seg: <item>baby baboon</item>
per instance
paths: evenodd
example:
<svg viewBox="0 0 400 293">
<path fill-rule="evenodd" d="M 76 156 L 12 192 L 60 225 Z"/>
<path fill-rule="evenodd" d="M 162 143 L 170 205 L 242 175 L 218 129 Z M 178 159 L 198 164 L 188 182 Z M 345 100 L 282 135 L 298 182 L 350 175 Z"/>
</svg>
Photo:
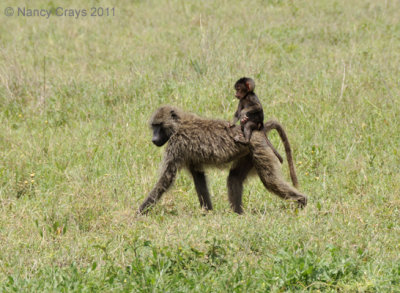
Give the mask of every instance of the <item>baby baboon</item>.
<svg viewBox="0 0 400 293">
<path fill-rule="evenodd" d="M 244 142 L 241 138 L 241 134 L 234 137 L 235 141 L 248 143 L 251 137 L 252 130 L 259 130 L 263 129 L 263 125 L 264 115 L 262 106 L 258 98 L 254 93 L 255 83 L 253 79 L 244 77 L 236 82 L 234 86 L 236 92 L 235 96 L 240 100 L 237 110 L 234 115 L 234 119 L 230 126 L 233 127 L 240 117 L 241 127 L 245 137 Z M 269 121 L 271 129 L 276 129 L 280 135 L 285 145 L 285 151 L 289 150 L 290 158 L 289 163 L 292 179 L 295 178 L 294 184 L 297 188 L 297 179 L 294 170 L 293 163 L 291 160 L 290 146 L 287 148 L 288 141 L 281 125 L 276 121 Z M 267 142 L 281 163 L 283 163 L 283 159 L 276 149 L 272 145 L 267 136 Z"/>
<path fill-rule="evenodd" d="M 235 90 L 236 90 L 235 97 L 239 99 L 239 102 L 237 110 L 234 115 L 232 125 L 235 125 L 238 120 L 240 120 L 240 124 L 245 138 L 244 142 L 247 143 L 250 141 L 251 135 L 253 130 L 261 130 L 263 126 L 264 115 L 262 106 L 258 98 L 254 92 L 255 87 L 255 83 L 253 79 L 245 77 L 243 77 L 236 82 L 234 86 Z M 235 139 L 240 141 L 240 136 Z"/>
<path fill-rule="evenodd" d="M 242 131 L 239 127 L 227 128 L 227 122 L 219 120 L 205 119 L 192 114 L 186 113 L 174 107 L 165 106 L 158 109 L 153 115 L 150 122 L 153 130 L 152 142 L 157 146 L 161 146 L 168 142 L 164 155 L 160 178 L 139 209 L 139 213 L 143 213 L 160 199 L 162 195 L 172 184 L 176 176 L 177 171 L 183 167 L 188 169 L 192 175 L 201 207 L 211 211 L 212 205 L 203 167 L 209 165 L 215 165 L 220 166 L 229 162 L 234 162 L 228 177 L 228 194 L 231 206 L 235 212 L 242 213 L 242 199 L 243 183 L 251 170 L 254 168 L 266 188 L 284 199 L 296 201 L 302 208 L 307 204 L 307 197 L 284 181 L 281 175 L 281 170 L 279 162 L 271 148 L 264 132 L 254 130 L 249 145 L 235 143 L 231 132 L 238 134 Z M 269 129 L 277 129 L 276 125 L 271 124 Z"/>
</svg>

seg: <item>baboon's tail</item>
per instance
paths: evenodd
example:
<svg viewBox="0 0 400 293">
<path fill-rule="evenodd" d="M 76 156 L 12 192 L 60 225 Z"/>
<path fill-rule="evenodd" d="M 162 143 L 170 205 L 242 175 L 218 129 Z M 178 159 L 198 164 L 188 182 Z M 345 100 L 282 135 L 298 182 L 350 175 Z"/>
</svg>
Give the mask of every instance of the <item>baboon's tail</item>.
<svg viewBox="0 0 400 293">
<path fill-rule="evenodd" d="M 287 157 L 290 174 L 291 179 L 293 184 L 297 189 L 298 185 L 298 181 L 295 170 L 290 144 L 287 136 L 282 125 L 277 121 L 275 120 L 268 120 L 264 125 L 264 129 L 267 136 L 270 130 L 275 129 L 278 133 L 284 145 L 286 156 Z"/>
</svg>

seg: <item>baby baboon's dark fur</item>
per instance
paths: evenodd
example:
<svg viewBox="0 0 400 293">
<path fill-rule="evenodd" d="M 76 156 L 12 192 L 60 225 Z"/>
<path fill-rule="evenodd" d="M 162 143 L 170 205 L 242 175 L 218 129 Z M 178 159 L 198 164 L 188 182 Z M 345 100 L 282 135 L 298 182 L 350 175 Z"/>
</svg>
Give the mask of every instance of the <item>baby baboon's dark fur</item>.
<svg viewBox="0 0 400 293">
<path fill-rule="evenodd" d="M 245 143 L 248 143 L 251 137 L 253 130 L 261 130 L 263 127 L 264 115 L 263 108 L 260 101 L 257 96 L 254 92 L 255 87 L 255 83 L 253 79 L 247 77 L 243 77 L 236 82 L 234 86 L 235 90 L 236 90 L 235 97 L 239 99 L 239 102 L 237 110 L 234 115 L 232 125 L 235 125 L 238 120 L 240 120 L 240 124 L 244 135 Z M 241 139 L 236 139 L 239 141 Z"/>
<path fill-rule="evenodd" d="M 168 142 L 164 155 L 160 178 L 139 209 L 139 213 L 143 213 L 160 199 L 162 195 L 172 184 L 176 176 L 177 171 L 183 167 L 189 170 L 193 178 L 201 207 L 211 211 L 212 207 L 203 166 L 212 165 L 220 166 L 229 162 L 234 162 L 230 170 L 227 183 L 228 187 L 228 195 L 231 206 L 236 213 L 243 213 L 242 202 L 243 183 L 250 171 L 254 169 L 267 189 L 284 199 L 296 201 L 303 208 L 307 203 L 307 197 L 284 181 L 281 174 L 281 168 L 277 157 L 271 148 L 265 133 L 261 131 L 254 131 L 248 145 L 235 142 L 233 136 L 241 133 L 241 127 L 228 128 L 229 123 L 225 121 L 200 118 L 195 115 L 184 112 L 176 107 L 165 106 L 158 109 L 153 115 L 150 121 L 153 132 L 152 142 L 158 146 L 161 146 Z M 274 129 L 280 129 L 284 132 L 279 123 L 275 122 L 267 125 L 267 130 Z M 291 146 L 287 143 L 284 148 Z"/>
</svg>

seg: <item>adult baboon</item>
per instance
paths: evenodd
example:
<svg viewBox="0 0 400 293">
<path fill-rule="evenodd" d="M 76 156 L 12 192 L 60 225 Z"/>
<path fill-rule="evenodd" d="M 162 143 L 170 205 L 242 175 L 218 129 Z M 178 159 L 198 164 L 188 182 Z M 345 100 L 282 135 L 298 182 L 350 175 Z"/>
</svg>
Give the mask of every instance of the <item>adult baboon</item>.
<svg viewBox="0 0 400 293">
<path fill-rule="evenodd" d="M 307 204 L 307 197 L 284 181 L 281 175 L 281 168 L 277 157 L 270 146 L 264 132 L 254 131 L 249 144 L 245 145 L 234 141 L 233 137 L 241 133 L 241 127 L 228 128 L 229 123 L 225 121 L 201 118 L 193 114 L 186 113 L 179 109 L 171 106 L 164 106 L 155 111 L 150 121 L 153 132 L 152 142 L 157 146 L 161 146 L 168 142 L 164 155 L 160 178 L 140 207 L 138 212 L 143 213 L 151 205 L 157 202 L 174 181 L 177 171 L 183 167 L 187 168 L 192 175 L 201 207 L 211 211 L 212 206 L 203 167 L 209 165 L 220 165 L 234 161 L 229 174 L 227 183 L 228 187 L 228 195 L 231 206 L 236 213 L 243 213 L 242 202 L 243 183 L 251 170 L 255 169 L 262 182 L 267 189 L 284 199 L 296 201 L 302 208 Z M 272 124 L 266 126 L 266 130 L 276 129 L 276 125 Z M 295 171 L 291 167 L 290 171 Z"/>
</svg>

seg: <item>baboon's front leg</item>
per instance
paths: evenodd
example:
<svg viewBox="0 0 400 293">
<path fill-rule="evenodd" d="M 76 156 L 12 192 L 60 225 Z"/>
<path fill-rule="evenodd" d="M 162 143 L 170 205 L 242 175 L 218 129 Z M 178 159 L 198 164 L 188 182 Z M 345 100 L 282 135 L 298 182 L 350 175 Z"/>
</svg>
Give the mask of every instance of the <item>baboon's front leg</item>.
<svg viewBox="0 0 400 293">
<path fill-rule="evenodd" d="M 163 194 L 172 184 L 176 176 L 177 170 L 177 164 L 172 160 L 169 162 L 164 163 L 164 167 L 161 173 L 161 175 L 158 181 L 145 200 L 140 207 L 138 213 L 142 213 L 146 212 L 149 207 L 154 204 L 160 199 Z"/>
<path fill-rule="evenodd" d="M 192 167 L 190 167 L 190 171 L 193 177 L 194 183 L 201 207 L 206 209 L 207 210 L 212 210 L 212 205 L 209 192 L 207 185 L 206 177 L 203 170 L 196 170 L 196 168 Z"/>
<path fill-rule="evenodd" d="M 243 183 L 247 176 L 250 171 L 253 167 L 252 159 L 250 155 L 249 155 L 242 158 L 235 162 L 230 171 L 227 182 L 228 191 L 228 195 L 231 206 L 234 211 L 239 214 L 243 213 L 242 203 Z"/>
</svg>

